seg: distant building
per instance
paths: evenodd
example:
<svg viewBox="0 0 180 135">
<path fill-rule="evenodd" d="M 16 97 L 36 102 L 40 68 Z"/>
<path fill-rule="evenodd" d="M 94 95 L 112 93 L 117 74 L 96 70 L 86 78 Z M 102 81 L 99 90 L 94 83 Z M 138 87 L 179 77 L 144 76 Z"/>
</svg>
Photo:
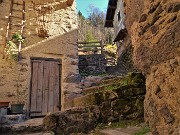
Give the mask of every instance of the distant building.
<svg viewBox="0 0 180 135">
<path fill-rule="evenodd" d="M 119 70 L 119 72 L 125 73 L 131 71 L 135 70 L 134 69 L 132 61 L 132 47 L 131 40 L 127 32 L 126 26 L 125 23 L 125 18 L 124 5 L 122 0 L 109 0 L 107 10 L 106 18 L 105 23 L 105 27 L 110 28 L 114 28 L 115 35 L 114 36 L 114 43 L 116 43 L 117 47 L 118 59 L 117 66 L 117 70 Z"/>
<path fill-rule="evenodd" d="M 124 9 L 122 0 L 109 0 L 107 11 L 106 19 L 105 23 L 105 27 L 113 27 L 115 32 L 114 42 L 116 42 L 124 39 L 126 34 L 125 19 Z"/>
</svg>

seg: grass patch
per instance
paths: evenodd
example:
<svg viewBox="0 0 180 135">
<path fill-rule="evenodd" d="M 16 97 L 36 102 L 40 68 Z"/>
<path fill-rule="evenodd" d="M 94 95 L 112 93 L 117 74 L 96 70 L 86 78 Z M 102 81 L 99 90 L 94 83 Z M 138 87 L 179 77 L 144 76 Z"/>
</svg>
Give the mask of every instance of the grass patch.
<svg viewBox="0 0 180 135">
<path fill-rule="evenodd" d="M 113 123 L 108 127 L 113 128 L 127 128 L 129 126 L 136 126 L 140 125 L 141 122 L 142 124 L 142 120 L 123 120 L 125 121 L 115 122 L 117 123 Z"/>
<path fill-rule="evenodd" d="M 145 121 L 143 119 L 139 119 L 137 120 L 121 120 L 120 122 L 116 122 L 107 124 L 100 124 L 97 126 L 97 130 L 98 129 L 113 128 L 111 129 L 116 128 L 127 128 L 129 126 L 141 126 L 139 125 Z"/>
<path fill-rule="evenodd" d="M 133 134 L 134 135 L 143 135 L 151 131 L 150 130 L 148 127 L 143 127 L 138 131 Z"/>
<path fill-rule="evenodd" d="M 142 128 L 141 129 L 131 135 L 143 135 L 151 131 L 150 130 L 147 126 L 144 125 L 143 127 L 141 124 L 144 124 L 144 120 L 143 119 L 139 119 L 137 120 L 122 120 L 119 122 L 104 124 L 102 123 L 97 125 L 97 127 L 90 133 L 93 135 L 106 135 L 106 134 L 101 132 L 101 130 L 106 129 L 112 129 L 121 128 L 125 128 L 133 126 L 137 126 Z M 71 135 L 86 135 L 88 134 L 78 133 L 74 133 L 74 134 Z"/>
</svg>

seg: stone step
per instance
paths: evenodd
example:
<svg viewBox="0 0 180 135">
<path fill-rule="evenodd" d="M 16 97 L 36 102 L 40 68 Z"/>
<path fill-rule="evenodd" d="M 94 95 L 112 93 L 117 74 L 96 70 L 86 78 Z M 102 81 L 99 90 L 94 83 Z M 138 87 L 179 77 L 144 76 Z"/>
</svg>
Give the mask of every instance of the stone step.
<svg viewBox="0 0 180 135">
<path fill-rule="evenodd" d="M 101 130 L 100 129 L 100 133 L 102 133 L 106 135 L 131 135 L 136 132 L 141 128 L 139 127 L 133 126 L 135 127 L 131 126 L 133 127 L 121 128 L 115 128 L 113 129 L 109 128 Z"/>
<path fill-rule="evenodd" d="M 141 83 L 142 75 L 139 73 L 132 73 L 134 74 L 125 75 L 127 76 L 122 76 L 106 79 L 104 79 L 98 82 L 95 86 L 84 88 L 82 92 L 84 94 L 97 93 L 103 91 L 115 90 L 123 87 L 130 86 L 136 86 L 136 85 Z"/>
<path fill-rule="evenodd" d="M 16 115 L 5 115 L 0 117 L 0 121 L 1 125 L 9 125 L 18 123 L 26 121 L 24 120 L 26 119 L 25 114 L 18 114 Z"/>
<path fill-rule="evenodd" d="M 23 135 L 54 135 L 54 134 L 50 132 L 51 133 L 42 132 L 38 132 L 40 133 L 36 133 L 24 134 Z M 23 134 L 16 134 L 18 135 L 22 135 Z"/>
<path fill-rule="evenodd" d="M 43 118 L 33 118 L 35 119 L 30 119 L 23 122 L 21 122 L 17 124 L 4 125 L 0 127 L 0 131 L 1 135 L 17 135 L 22 134 L 22 135 L 35 133 L 39 133 L 43 132 Z"/>
</svg>

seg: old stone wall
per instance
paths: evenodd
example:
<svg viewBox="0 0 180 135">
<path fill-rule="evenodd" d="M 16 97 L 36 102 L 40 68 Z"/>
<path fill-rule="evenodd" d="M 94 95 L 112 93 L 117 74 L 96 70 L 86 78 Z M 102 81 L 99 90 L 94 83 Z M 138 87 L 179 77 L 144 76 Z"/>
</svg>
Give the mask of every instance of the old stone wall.
<svg viewBox="0 0 180 135">
<path fill-rule="evenodd" d="M 126 73 L 136 71 L 136 67 L 135 69 L 132 57 L 133 48 L 131 40 L 131 37 L 128 35 L 126 35 L 124 39 L 122 39 L 124 40 L 117 43 L 118 45 L 117 56 L 118 54 L 117 65 L 117 71 L 120 73 Z"/>
<path fill-rule="evenodd" d="M 74 1 L 72 6 L 67 5 L 67 0 L 62 0 L 64 1 L 57 0 L 53 2 L 51 0 L 38 2 L 39 1 L 33 0 L 26 0 L 25 3 L 25 9 L 26 13 L 25 14 L 25 18 L 26 22 L 25 23 L 25 27 L 23 33 L 23 37 L 25 37 L 25 42 L 22 47 L 24 47 L 28 46 L 40 41 L 44 40 L 44 38 L 39 36 L 38 35 L 38 29 L 43 24 L 39 22 L 42 21 L 42 14 L 34 9 L 38 7 L 36 6 L 42 6 L 46 4 L 53 8 L 52 9 L 44 15 L 45 20 L 44 23 L 48 33 L 48 37 L 63 34 L 72 30 L 77 29 L 78 25 L 77 23 L 76 8 L 76 2 Z M 3 1 L 0 5 L 1 12 L 0 13 L 1 18 L 0 27 L 0 42 L 1 46 L 4 44 L 4 40 L 6 32 L 7 22 L 8 24 L 8 18 L 10 7 L 10 1 Z M 18 12 L 14 10 L 13 9 L 12 13 L 13 16 L 17 16 L 20 18 L 12 17 L 11 21 L 13 25 L 11 26 L 10 33 L 10 40 L 13 33 L 20 32 L 20 27 L 12 26 L 21 24 L 21 20 L 22 12 Z M 18 5 L 14 4 L 14 9 L 18 10 L 22 10 L 22 5 Z M 15 4 L 16 3 L 22 4 L 22 0 L 14 0 Z"/>
<path fill-rule="evenodd" d="M 79 91 L 78 84 L 77 82 L 79 82 L 78 77 L 78 69 L 77 65 L 78 61 L 78 56 L 75 49 L 77 38 L 77 30 L 74 30 L 74 31 L 67 33 L 63 35 L 54 37 L 45 41 L 37 43 L 32 46 L 23 49 L 22 52 L 22 58 L 20 62 L 2 60 L 1 63 L 2 64 L 0 70 L 2 73 L 0 76 L 1 77 L 0 82 L 0 95 L 0 99 L 3 100 L 8 100 L 12 102 L 13 102 L 17 101 L 17 97 L 16 93 L 17 89 L 22 93 L 21 100 L 23 102 L 27 103 L 30 80 L 31 74 L 31 68 L 30 57 L 52 58 L 57 59 L 61 59 L 62 61 L 62 74 L 61 78 L 62 82 L 61 86 L 62 92 L 62 102 L 64 98 L 65 93 L 67 97 L 69 93 L 71 93 L 77 91 Z M 66 46 L 68 47 L 63 47 Z"/>
<path fill-rule="evenodd" d="M 180 47 L 180 30 L 179 28 L 180 22 L 179 18 L 180 14 L 180 6 L 178 0 L 173 0 L 169 1 L 165 0 L 139 1 L 135 0 L 124 0 L 125 9 L 126 17 L 126 24 L 128 31 L 131 37 L 134 50 L 133 51 L 133 60 L 135 64 L 146 76 L 146 83 L 147 93 L 145 99 L 145 120 L 149 125 L 153 134 L 156 135 L 172 134 L 174 135 L 180 133 L 179 125 L 180 121 L 179 115 L 180 113 L 180 104 L 178 100 L 180 93 L 179 85 L 180 79 L 179 67 Z"/>
<path fill-rule="evenodd" d="M 117 65 L 115 66 L 108 67 L 107 66 L 106 71 L 108 74 L 121 75 L 127 74 L 129 72 L 136 72 L 138 71 L 136 67 L 134 66 L 132 54 L 133 52 L 133 48 L 131 40 L 131 37 L 127 34 L 123 40 L 118 42 L 116 42 L 117 48 Z"/>
<path fill-rule="evenodd" d="M 44 126 L 46 130 L 52 131 L 58 134 L 83 133 L 87 133 L 91 131 L 96 127 L 98 123 L 104 123 L 106 124 L 110 122 L 117 122 L 122 120 L 135 119 L 143 118 L 144 112 L 143 104 L 144 100 L 144 96 L 146 92 L 145 87 L 145 78 L 142 74 L 138 73 L 133 73 L 125 77 L 120 78 L 116 78 L 108 80 L 105 80 L 99 83 L 105 84 L 103 86 L 95 87 L 90 88 L 82 91 L 84 96 L 75 99 L 69 104 L 73 104 L 75 108 L 71 109 L 61 112 L 52 113 L 44 118 Z"/>
<path fill-rule="evenodd" d="M 5 60 L 7 59 L 1 59 L 0 64 L 0 100 L 7 100 L 13 102 L 17 102 L 17 89 L 21 94 L 21 101 L 27 105 L 28 103 L 31 73 L 31 65 L 30 58 L 32 57 L 51 58 L 58 59 L 62 60 L 61 86 L 62 93 L 61 91 L 62 109 L 64 105 L 64 98 L 71 93 L 79 90 L 76 82 L 79 82 L 78 60 L 77 46 L 76 41 L 77 43 L 77 32 L 76 9 L 76 2 L 74 2 L 72 6 L 68 7 L 66 1 L 61 1 L 61 3 L 56 6 L 57 9 L 52 14 L 54 18 L 53 22 L 50 22 L 50 37 L 46 38 L 42 38 L 38 37 L 36 29 L 37 27 L 34 16 L 35 16 L 34 11 L 32 11 L 32 6 L 30 1 L 26 1 L 27 10 L 26 17 L 27 19 L 25 27 L 25 32 L 24 34 L 25 38 L 25 42 L 23 48 L 21 52 L 21 57 L 20 62 L 12 59 Z M 9 1 L 5 1 L 1 4 L 0 13 L 3 18 L 7 13 L 7 7 L 9 7 Z M 0 22 L 1 30 L 3 39 L 5 38 L 3 34 L 7 19 Z M 55 28 L 58 24 L 58 27 L 55 31 Z M 2 51 L 0 57 L 2 58 Z"/>
<path fill-rule="evenodd" d="M 67 108 L 84 106 L 97 105 L 101 108 L 103 117 L 103 122 L 108 122 L 117 121 L 121 119 L 126 119 L 135 118 L 143 116 L 143 106 L 144 96 L 146 92 L 145 87 L 145 80 L 144 76 L 139 73 L 133 73 L 126 76 L 118 78 L 114 78 L 102 80 L 95 86 L 83 89 L 80 96 L 77 97 L 68 101 Z"/>
<path fill-rule="evenodd" d="M 180 133 L 180 126 L 179 128 L 180 120 L 180 115 L 179 117 L 180 108 L 179 110 L 180 104 L 179 98 L 180 94 L 180 67 L 179 65 L 180 61 L 180 57 L 176 57 L 173 59 L 171 59 L 152 67 L 151 72 L 150 70 L 151 73 L 147 75 L 147 82 L 146 80 L 147 88 L 147 93 L 145 103 L 145 119 L 149 125 L 152 130 L 153 134 L 171 134 L 175 135 Z"/>
<path fill-rule="evenodd" d="M 84 76 L 91 75 L 96 75 L 100 74 L 105 73 L 106 67 L 106 63 L 105 56 L 101 54 L 92 54 L 90 55 L 79 55 L 79 68 L 80 74 Z"/>
<path fill-rule="evenodd" d="M 123 0 L 124 6 L 124 12 L 126 17 L 125 18 L 125 24 L 129 34 L 130 34 L 130 30 L 132 25 L 134 22 L 139 20 L 141 14 L 142 14 L 144 7 L 144 0 Z"/>
<path fill-rule="evenodd" d="M 76 45 L 77 39 L 77 30 L 73 30 L 75 31 L 72 31 L 62 35 L 53 37 L 46 40 L 33 45 L 22 50 L 22 55 L 25 57 L 22 59 L 26 60 L 29 66 L 28 73 L 27 81 L 30 79 L 30 57 L 34 57 L 49 58 L 61 59 L 62 61 L 61 81 L 62 107 L 63 107 L 65 102 L 64 99 L 64 98 L 69 96 L 68 95 L 74 92 L 80 91 L 79 86 L 78 88 L 79 76 L 79 72 L 77 64 L 78 64 L 77 44 Z"/>
<path fill-rule="evenodd" d="M 0 100 L 3 101 L 9 101 L 13 102 L 18 100 L 23 103 L 25 102 L 25 98 L 27 98 L 28 85 L 27 80 L 27 70 L 28 65 L 27 63 L 23 61 L 20 63 L 19 64 L 13 61 L 11 61 L 1 60 L 0 65 L 0 73 L 1 71 L 0 78 Z M 20 94 L 23 96 L 18 96 L 17 98 L 17 91 L 20 91 Z"/>
</svg>

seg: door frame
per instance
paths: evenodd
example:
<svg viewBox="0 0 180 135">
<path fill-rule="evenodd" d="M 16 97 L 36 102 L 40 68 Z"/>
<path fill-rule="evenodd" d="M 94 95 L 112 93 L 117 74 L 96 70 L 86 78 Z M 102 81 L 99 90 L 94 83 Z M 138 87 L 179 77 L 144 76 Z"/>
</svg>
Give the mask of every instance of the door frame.
<svg viewBox="0 0 180 135">
<path fill-rule="evenodd" d="M 35 57 L 30 57 L 30 79 L 29 88 L 28 99 L 29 97 L 28 102 L 28 107 L 27 111 L 28 113 L 28 117 L 30 117 L 31 105 L 31 99 L 32 83 L 32 79 L 33 67 L 32 69 L 33 64 L 33 60 L 39 60 L 52 61 L 59 62 L 59 66 L 60 64 L 59 69 L 59 96 L 60 100 L 59 100 L 60 102 L 59 107 L 60 105 L 59 111 L 63 110 L 62 109 L 62 81 L 61 83 L 62 77 L 62 61 L 61 59 L 53 58 L 36 57 Z"/>
</svg>

